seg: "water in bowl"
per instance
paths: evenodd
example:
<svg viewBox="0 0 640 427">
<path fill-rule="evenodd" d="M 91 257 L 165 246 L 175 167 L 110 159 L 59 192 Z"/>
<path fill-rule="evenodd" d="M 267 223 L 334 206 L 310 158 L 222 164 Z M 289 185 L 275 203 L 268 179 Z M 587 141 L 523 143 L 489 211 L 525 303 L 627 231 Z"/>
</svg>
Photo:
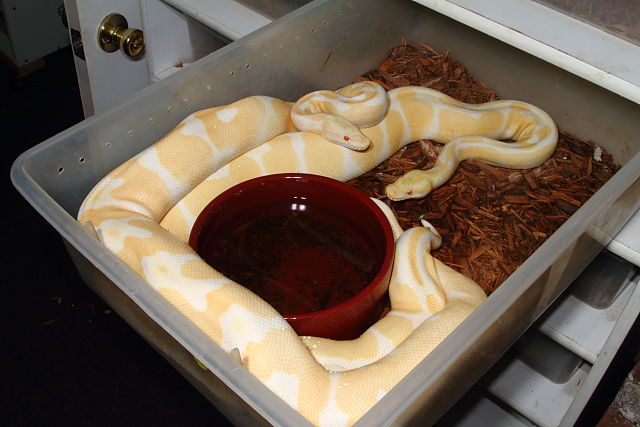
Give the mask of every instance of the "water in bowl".
<svg viewBox="0 0 640 427">
<path fill-rule="evenodd" d="M 270 303 L 283 315 L 294 315 L 314 312 L 338 305 L 359 293 L 374 279 L 381 265 L 384 254 L 377 253 L 365 230 L 338 212 L 308 200 L 301 199 L 294 202 L 279 201 L 265 206 L 260 212 L 250 215 L 238 215 L 239 220 L 213 238 L 206 239 L 204 246 L 200 252 L 204 260 L 226 276 L 248 288 Z"/>
</svg>

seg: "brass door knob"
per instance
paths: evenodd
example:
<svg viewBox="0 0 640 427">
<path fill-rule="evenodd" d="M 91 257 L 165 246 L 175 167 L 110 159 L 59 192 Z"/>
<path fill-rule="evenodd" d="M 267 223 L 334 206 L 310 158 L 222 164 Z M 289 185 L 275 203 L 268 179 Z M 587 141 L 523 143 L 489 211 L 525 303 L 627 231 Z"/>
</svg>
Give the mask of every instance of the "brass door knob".
<svg viewBox="0 0 640 427">
<path fill-rule="evenodd" d="M 129 58 L 138 58 L 144 51 L 145 46 L 143 34 L 141 30 L 128 27 L 127 21 L 121 14 L 113 13 L 104 18 L 101 23 L 98 30 L 98 43 L 103 50 L 107 52 L 113 52 L 119 49 L 123 51 Z"/>
</svg>

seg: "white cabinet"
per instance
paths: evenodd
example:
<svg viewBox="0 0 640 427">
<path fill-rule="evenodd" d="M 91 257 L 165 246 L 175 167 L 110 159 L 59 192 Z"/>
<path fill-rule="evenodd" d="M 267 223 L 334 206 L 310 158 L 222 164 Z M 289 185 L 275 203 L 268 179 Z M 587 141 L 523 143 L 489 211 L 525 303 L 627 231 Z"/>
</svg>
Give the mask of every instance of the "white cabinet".
<svg viewBox="0 0 640 427">
<path fill-rule="evenodd" d="M 275 19 L 309 1 L 301 0 L 249 0 L 245 1 L 223 0 L 64 0 L 69 23 L 71 36 L 74 40 L 75 61 L 85 116 L 105 111 L 122 102 L 133 93 L 175 72 L 223 46 L 260 28 Z M 97 41 L 98 29 L 102 20 L 111 13 L 117 13 L 125 17 L 130 27 L 141 29 L 144 35 L 145 51 L 138 59 L 133 59 L 118 51 L 109 53 L 102 50 Z"/>
<path fill-rule="evenodd" d="M 64 12 L 62 6 L 64 0 L 0 0 L 0 58 L 12 64 L 17 71 L 22 74 L 42 65 L 42 57 L 68 45 L 69 40 L 63 20 Z"/>
</svg>

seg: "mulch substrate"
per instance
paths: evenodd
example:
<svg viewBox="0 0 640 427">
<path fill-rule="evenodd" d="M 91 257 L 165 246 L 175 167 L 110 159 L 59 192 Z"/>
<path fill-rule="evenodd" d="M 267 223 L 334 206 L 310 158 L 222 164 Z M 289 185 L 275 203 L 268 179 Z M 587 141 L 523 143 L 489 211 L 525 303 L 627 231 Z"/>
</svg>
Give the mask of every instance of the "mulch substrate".
<svg viewBox="0 0 640 427">
<path fill-rule="evenodd" d="M 383 200 L 392 208 L 403 228 L 421 225 L 420 220 L 425 219 L 435 226 L 443 238 L 442 247 L 432 253 L 436 258 L 477 282 L 488 294 L 492 292 L 619 169 L 606 151 L 596 143 L 584 141 L 560 129 L 559 144 L 554 154 L 547 162 L 533 169 L 519 170 L 502 168 L 471 160 L 463 162 L 449 181 L 422 199 L 394 202 L 387 200 L 384 187 L 412 169 L 431 169 L 442 145 L 429 140 L 421 140 L 408 145 L 373 170 L 348 183 L 373 197 Z M 497 93 L 469 74 L 462 64 L 449 56 L 448 52 L 439 52 L 424 44 L 414 46 L 404 42 L 391 51 L 387 59 L 375 69 L 362 76 L 359 80 L 374 80 L 389 90 L 399 86 L 416 85 L 433 88 L 466 103 L 481 103 L 499 99 Z"/>
</svg>

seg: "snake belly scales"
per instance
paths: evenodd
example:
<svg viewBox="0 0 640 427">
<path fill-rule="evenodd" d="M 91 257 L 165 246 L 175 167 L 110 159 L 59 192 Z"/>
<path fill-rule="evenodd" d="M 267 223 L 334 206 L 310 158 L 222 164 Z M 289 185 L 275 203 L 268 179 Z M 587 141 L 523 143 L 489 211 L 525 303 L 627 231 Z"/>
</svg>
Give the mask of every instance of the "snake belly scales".
<svg viewBox="0 0 640 427">
<path fill-rule="evenodd" d="M 162 139 L 111 172 L 92 189 L 79 210 L 78 221 L 92 226 L 98 239 L 224 350 L 236 354 L 241 364 L 264 384 L 314 425 L 352 425 L 458 326 L 487 297 L 478 285 L 429 255 L 441 242 L 437 231 L 427 223 L 403 232 L 387 205 L 377 202 L 391 223 L 396 239 L 395 260 L 389 290 L 392 310 L 355 341 L 335 341 L 312 337 L 299 337 L 277 311 L 259 297 L 206 264 L 187 244 L 189 232 L 198 214 L 211 199 L 233 185 L 258 176 L 288 172 L 317 174 L 345 181 L 369 171 L 410 142 L 426 138 L 445 144 L 432 170 L 410 172 L 386 188 L 390 200 L 421 197 L 448 180 L 462 160 L 473 158 L 509 168 L 531 168 L 547 160 L 557 145 L 558 131 L 552 119 L 542 110 L 525 102 L 502 100 L 479 104 L 464 104 L 434 90 L 421 87 L 403 87 L 387 92 L 374 82 L 358 82 L 336 91 L 319 91 L 308 94 L 294 104 L 266 96 L 253 96 L 225 105 L 193 113 Z"/>
</svg>

